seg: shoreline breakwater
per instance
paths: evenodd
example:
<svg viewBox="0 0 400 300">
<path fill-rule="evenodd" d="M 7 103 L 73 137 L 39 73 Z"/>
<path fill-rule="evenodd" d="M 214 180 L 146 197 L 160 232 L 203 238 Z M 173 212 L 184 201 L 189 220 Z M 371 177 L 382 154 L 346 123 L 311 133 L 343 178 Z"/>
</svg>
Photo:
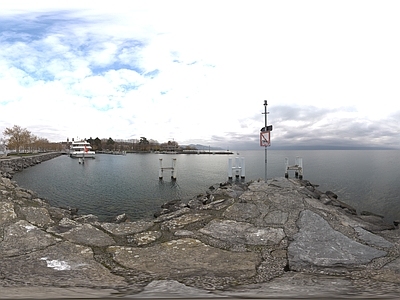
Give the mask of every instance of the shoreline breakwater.
<svg viewBox="0 0 400 300">
<path fill-rule="evenodd" d="M 0 175 L 0 285 L 2 292 L 0 297 L 41 298 L 61 296 L 75 298 L 85 296 L 106 298 L 129 297 L 211 297 L 274 298 L 352 296 L 399 296 L 400 289 L 400 229 L 393 224 L 386 224 L 381 217 L 369 212 L 358 216 L 355 209 L 343 202 L 332 192 L 323 192 L 307 180 L 280 178 L 252 181 L 247 183 L 227 182 L 212 186 L 202 194 L 196 195 L 187 203 L 176 200 L 164 204 L 153 218 L 131 222 L 122 215 L 115 218 L 115 222 L 100 222 L 95 215 L 79 215 L 73 210 L 51 206 L 34 192 L 20 187 L 10 179 L 6 170 L 2 170 Z"/>
<path fill-rule="evenodd" d="M 21 171 L 26 168 L 54 158 L 63 154 L 56 152 L 51 152 L 49 153 L 45 153 L 27 156 L 12 156 L 4 157 L 0 158 L 0 170 L 2 170 L 5 176 L 12 177 L 12 173 L 19 171 Z"/>
</svg>

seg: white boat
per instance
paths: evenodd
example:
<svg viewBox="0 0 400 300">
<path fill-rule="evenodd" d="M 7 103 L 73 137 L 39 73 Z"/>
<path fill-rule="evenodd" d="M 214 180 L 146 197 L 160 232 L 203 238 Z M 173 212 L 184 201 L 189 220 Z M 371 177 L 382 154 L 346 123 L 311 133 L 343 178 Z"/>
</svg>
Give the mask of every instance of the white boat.
<svg viewBox="0 0 400 300">
<path fill-rule="evenodd" d="M 93 149 L 87 141 L 73 141 L 71 146 L 70 147 L 70 157 L 77 158 L 95 158 L 95 151 L 90 150 Z"/>
</svg>

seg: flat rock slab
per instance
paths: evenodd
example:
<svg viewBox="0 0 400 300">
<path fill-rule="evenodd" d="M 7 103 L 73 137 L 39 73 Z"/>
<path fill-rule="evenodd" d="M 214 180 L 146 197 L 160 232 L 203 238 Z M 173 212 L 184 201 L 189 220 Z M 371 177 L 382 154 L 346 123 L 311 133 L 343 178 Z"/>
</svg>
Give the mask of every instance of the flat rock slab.
<svg viewBox="0 0 400 300">
<path fill-rule="evenodd" d="M 60 287 L 40 286 L 34 286 L 12 287 L 6 286 L 8 287 L 1 287 L 1 299 L 69 299 L 114 299 L 116 294 L 118 294 L 118 291 L 112 288 L 108 289 L 102 288 L 76 287 L 64 288 Z"/>
<path fill-rule="evenodd" d="M 116 246 L 109 247 L 108 250 L 113 256 L 114 260 L 120 264 L 137 272 L 147 273 L 156 278 L 168 278 L 172 279 L 183 278 L 189 276 L 202 276 L 233 277 L 239 279 L 244 279 L 252 277 L 256 275 L 256 267 L 260 262 L 260 258 L 258 254 L 251 252 L 232 252 L 212 247 L 205 244 L 198 240 L 190 238 L 182 238 L 184 239 L 174 240 L 153 246 L 149 248 L 140 248 Z"/>
<path fill-rule="evenodd" d="M 367 243 L 368 245 L 381 247 L 384 248 L 390 248 L 394 246 L 394 244 L 388 241 L 384 238 L 375 234 L 372 233 L 360 227 L 354 227 L 355 230 L 358 234 L 359 238 Z"/>
<path fill-rule="evenodd" d="M 130 295 L 129 298 L 158 298 L 156 299 L 165 298 L 211 298 L 215 298 L 219 296 L 210 292 L 196 288 L 187 286 L 174 280 L 154 280 L 145 287 L 143 291 L 139 293 L 134 295 Z"/>
<path fill-rule="evenodd" d="M 164 230 L 171 230 L 180 229 L 182 228 L 186 225 L 206 219 L 208 219 L 211 217 L 208 215 L 195 213 L 197 214 L 187 214 L 177 217 L 177 218 L 166 221 L 160 227 Z"/>
<path fill-rule="evenodd" d="M 154 225 L 154 222 L 150 221 L 146 221 L 140 220 L 142 221 L 132 222 L 126 222 L 117 224 L 113 223 L 105 223 L 101 224 L 102 228 L 114 235 L 126 235 L 138 233 L 142 232 L 148 229 Z"/>
<path fill-rule="evenodd" d="M 355 241 L 335 230 L 319 215 L 308 210 L 301 212 L 298 224 L 300 229 L 298 233 L 294 235 L 293 239 L 288 248 L 288 253 L 289 263 L 291 270 L 302 271 L 300 270 L 316 267 L 338 267 L 343 266 L 350 267 L 370 263 L 373 259 L 387 255 L 385 251 L 378 250 Z"/>
<path fill-rule="evenodd" d="M 56 238 L 35 226 L 24 220 L 17 221 L 18 222 L 5 227 L 2 241 L 0 241 L 0 257 L 6 257 L 24 254 L 39 250 L 54 244 L 58 241 Z"/>
<path fill-rule="evenodd" d="M 256 203 L 251 200 L 245 200 L 246 202 L 239 202 L 234 204 L 227 208 L 223 215 L 226 218 L 237 221 L 242 222 L 246 222 L 255 224 L 256 223 L 262 223 L 263 215 L 267 214 L 269 210 L 269 206 L 263 202 Z M 243 199 L 246 197 L 242 194 Z M 247 201 L 251 201 L 252 202 L 247 202 Z"/>
<path fill-rule="evenodd" d="M 299 272 L 285 272 L 282 276 L 263 283 L 237 286 L 218 293 L 218 295 L 222 295 L 230 299 L 398 299 L 400 291 L 400 286 L 391 284 L 384 284 L 370 288 L 366 282 L 356 282 L 345 276 L 332 276 L 321 274 L 310 274 Z"/>
<path fill-rule="evenodd" d="M 22 207 L 21 210 L 25 217 L 27 221 L 35 225 L 40 227 L 47 226 L 53 223 L 53 222 L 47 209 L 46 208 L 38 207 Z"/>
<path fill-rule="evenodd" d="M 390 282 L 398 284 L 400 290 L 400 257 L 398 257 L 398 258 L 389 263 L 382 268 L 374 277 L 374 279 L 381 281 Z"/>
<path fill-rule="evenodd" d="M 17 216 L 14 210 L 14 204 L 11 202 L 0 202 L 0 225 L 4 224 L 17 218 Z"/>
<path fill-rule="evenodd" d="M 18 282 L 23 282 L 27 285 L 50 285 L 56 287 L 68 287 L 72 286 L 91 287 L 112 287 L 125 286 L 126 284 L 122 277 L 114 275 L 106 268 L 94 260 L 92 251 L 90 248 L 68 242 L 62 242 L 42 250 L 23 255 L 6 258 L 0 260 L 0 278 L 4 278 Z"/>
<path fill-rule="evenodd" d="M 61 236 L 70 241 L 76 243 L 93 246 L 103 247 L 115 244 L 115 241 L 108 235 L 100 230 L 89 224 L 84 224 L 72 229 L 65 233 L 60 234 Z"/>
<path fill-rule="evenodd" d="M 233 220 L 212 220 L 203 228 L 199 230 L 202 233 L 213 237 L 214 238 L 236 244 L 259 245 L 270 245 L 279 244 L 285 236 L 285 234 L 282 228 L 277 228 L 265 227 L 259 228 L 249 223 L 232 221 Z"/>
<path fill-rule="evenodd" d="M 162 236 L 161 232 L 157 231 L 148 231 L 146 232 L 142 232 L 134 235 L 133 240 L 138 246 L 149 244 L 157 240 L 158 239 Z"/>
</svg>

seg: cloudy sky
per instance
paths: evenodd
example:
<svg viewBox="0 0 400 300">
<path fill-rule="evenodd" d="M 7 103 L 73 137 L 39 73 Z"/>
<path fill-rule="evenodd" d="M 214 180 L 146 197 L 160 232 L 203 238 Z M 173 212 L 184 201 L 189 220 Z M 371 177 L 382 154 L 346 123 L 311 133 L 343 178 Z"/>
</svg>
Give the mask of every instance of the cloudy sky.
<svg viewBox="0 0 400 300">
<path fill-rule="evenodd" d="M 259 148 L 259 133 L 264 124 L 264 100 L 268 100 L 268 123 L 273 125 L 272 146 L 371 146 L 400 148 L 400 1 L 340 1 L 238 1 L 234 0 L 202 1 L 151 0 L 141 1 L 22 1 L 0 1 L 0 134 L 5 128 L 19 125 L 50 141 L 65 141 L 67 137 L 129 139 L 144 137 L 162 142 L 174 139 L 180 144 L 198 143 L 232 149 Z"/>
</svg>

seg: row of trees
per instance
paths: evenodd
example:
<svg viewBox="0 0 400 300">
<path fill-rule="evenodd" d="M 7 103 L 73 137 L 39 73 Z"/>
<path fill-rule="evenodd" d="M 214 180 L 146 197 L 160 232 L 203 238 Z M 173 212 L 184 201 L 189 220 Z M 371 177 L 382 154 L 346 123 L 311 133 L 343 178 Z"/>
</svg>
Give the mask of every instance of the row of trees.
<svg viewBox="0 0 400 300">
<path fill-rule="evenodd" d="M 59 151 L 63 148 L 59 143 L 53 143 L 49 142 L 46 138 L 42 138 L 37 136 L 33 134 L 27 129 L 17 125 L 15 125 L 11 128 L 6 128 L 3 132 L 5 139 L 2 141 L 6 146 L 9 150 L 15 150 L 18 154 L 21 152 L 36 152 L 55 151 Z"/>
<path fill-rule="evenodd" d="M 55 151 L 60 151 L 68 149 L 70 144 L 70 141 L 59 143 L 51 143 L 45 138 L 41 138 L 34 135 L 28 130 L 17 125 L 15 125 L 11 128 L 6 128 L 3 133 L 5 139 L 0 142 L 0 144 L 5 144 L 8 149 L 17 153 Z M 144 137 L 140 137 L 140 139 L 120 140 L 113 140 L 111 137 L 107 139 L 101 139 L 97 137 L 94 140 L 91 136 L 87 141 L 90 143 L 94 151 L 118 151 L 137 152 L 160 151 L 178 151 L 182 149 L 176 141 L 169 141 L 165 143 L 159 143 L 158 141 Z M 185 147 L 185 149 L 192 149 L 191 147 Z"/>
<path fill-rule="evenodd" d="M 176 141 L 169 141 L 165 143 L 159 143 L 158 141 L 144 137 L 140 137 L 140 139 L 120 140 L 113 140 L 111 137 L 107 139 L 100 139 L 97 137 L 94 139 L 90 137 L 90 138 L 86 140 L 90 143 L 94 151 L 130 151 L 137 152 L 160 151 L 178 151 L 182 149 Z M 190 148 L 189 146 L 185 148 Z"/>
</svg>

